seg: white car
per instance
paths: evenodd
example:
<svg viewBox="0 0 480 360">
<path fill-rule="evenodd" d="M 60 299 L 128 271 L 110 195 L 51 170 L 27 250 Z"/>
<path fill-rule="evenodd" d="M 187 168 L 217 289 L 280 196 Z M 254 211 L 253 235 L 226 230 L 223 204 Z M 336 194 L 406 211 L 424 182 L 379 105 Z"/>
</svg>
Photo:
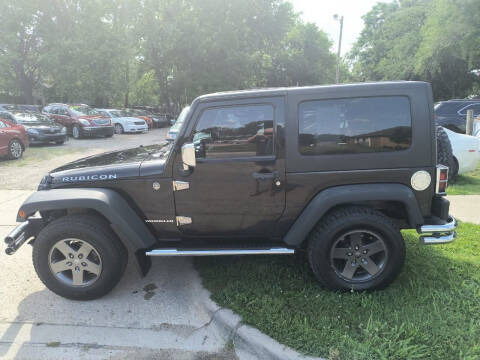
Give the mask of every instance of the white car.
<svg viewBox="0 0 480 360">
<path fill-rule="evenodd" d="M 100 114 L 109 117 L 114 125 L 116 135 L 117 134 L 127 133 L 131 133 L 148 132 L 148 126 L 145 120 L 139 118 L 133 117 L 128 116 L 123 110 L 109 109 L 96 109 Z"/>
<path fill-rule="evenodd" d="M 471 136 L 457 133 L 444 128 L 445 132 L 446 132 L 451 143 L 454 160 L 456 164 L 457 169 L 453 170 L 460 174 L 476 170 L 478 166 L 480 159 L 480 138 L 475 136 Z"/>
</svg>

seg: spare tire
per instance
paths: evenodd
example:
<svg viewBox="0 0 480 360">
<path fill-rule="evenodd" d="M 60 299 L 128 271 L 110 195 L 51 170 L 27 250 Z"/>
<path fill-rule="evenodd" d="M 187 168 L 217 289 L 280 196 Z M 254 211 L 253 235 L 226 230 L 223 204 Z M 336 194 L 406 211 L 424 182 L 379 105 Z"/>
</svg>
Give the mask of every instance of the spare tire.
<svg viewBox="0 0 480 360">
<path fill-rule="evenodd" d="M 453 156 L 452 147 L 450 141 L 446 132 L 443 127 L 437 126 L 436 130 L 437 148 L 437 164 L 440 164 L 449 167 L 449 182 L 451 181 L 453 182 L 456 176 L 456 170 L 455 172 L 456 166 L 455 161 Z"/>
</svg>

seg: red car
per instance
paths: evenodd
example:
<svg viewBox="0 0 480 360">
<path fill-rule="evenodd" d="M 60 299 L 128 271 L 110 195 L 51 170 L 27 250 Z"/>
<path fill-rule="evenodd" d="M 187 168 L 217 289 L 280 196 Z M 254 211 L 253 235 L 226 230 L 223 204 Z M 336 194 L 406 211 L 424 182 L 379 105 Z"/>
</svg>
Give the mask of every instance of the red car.
<svg viewBox="0 0 480 360">
<path fill-rule="evenodd" d="M 112 137 L 114 133 L 114 127 L 109 118 L 99 114 L 96 110 L 84 104 L 49 104 L 43 109 L 43 113 L 47 115 L 51 119 L 67 128 L 67 133 L 71 135 L 76 139 L 89 136 L 97 136 Z"/>
<path fill-rule="evenodd" d="M 0 119 L 0 156 L 7 156 L 11 159 L 18 159 L 22 157 L 23 153 L 28 146 L 29 145 L 28 138 L 25 128 L 21 125 L 13 124 L 4 119 Z"/>
</svg>

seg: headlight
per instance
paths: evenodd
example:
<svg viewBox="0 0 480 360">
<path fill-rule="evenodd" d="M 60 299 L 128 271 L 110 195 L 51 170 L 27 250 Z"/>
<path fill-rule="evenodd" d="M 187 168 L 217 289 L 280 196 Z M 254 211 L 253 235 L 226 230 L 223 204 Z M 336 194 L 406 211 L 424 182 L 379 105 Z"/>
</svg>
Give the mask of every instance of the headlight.
<svg viewBox="0 0 480 360">
<path fill-rule="evenodd" d="M 135 123 L 135 121 L 129 120 L 127 123 L 130 125 L 134 125 Z"/>
<path fill-rule="evenodd" d="M 89 126 L 91 125 L 89 121 L 85 119 L 79 119 L 79 121 L 82 125 Z"/>
<path fill-rule="evenodd" d="M 68 133 L 67 132 L 67 128 L 65 127 L 64 127 L 61 129 L 61 133 L 64 134 Z"/>
<path fill-rule="evenodd" d="M 37 129 L 29 128 L 27 130 L 28 135 L 29 134 L 33 134 L 31 135 L 35 134 L 39 134 L 39 131 Z"/>
</svg>

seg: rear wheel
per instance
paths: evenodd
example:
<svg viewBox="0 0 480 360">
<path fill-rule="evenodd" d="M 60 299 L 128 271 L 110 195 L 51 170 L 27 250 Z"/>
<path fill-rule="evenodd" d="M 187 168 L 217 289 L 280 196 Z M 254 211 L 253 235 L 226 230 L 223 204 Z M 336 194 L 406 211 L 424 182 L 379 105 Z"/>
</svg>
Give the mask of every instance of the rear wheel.
<svg viewBox="0 0 480 360">
<path fill-rule="evenodd" d="M 76 300 L 87 300 L 99 298 L 110 292 L 120 279 L 125 269 L 127 262 L 127 252 L 125 248 L 117 238 L 106 222 L 91 215 L 72 215 L 60 218 L 52 222 L 41 231 L 34 242 L 33 261 L 36 272 L 42 281 L 50 290 L 63 297 Z"/>
<path fill-rule="evenodd" d="M 11 159 L 19 159 L 22 157 L 23 153 L 23 147 L 22 143 L 18 140 L 16 139 L 12 139 L 14 140 L 11 140 L 8 146 L 8 157 Z"/>
<path fill-rule="evenodd" d="M 308 240 L 308 256 L 310 265 L 318 281 L 328 288 L 335 290 L 370 290 L 384 288 L 394 280 L 402 268 L 405 257 L 405 245 L 400 232 L 387 216 L 370 208 L 353 206 L 336 210 L 322 219 L 311 234 Z"/>
</svg>

